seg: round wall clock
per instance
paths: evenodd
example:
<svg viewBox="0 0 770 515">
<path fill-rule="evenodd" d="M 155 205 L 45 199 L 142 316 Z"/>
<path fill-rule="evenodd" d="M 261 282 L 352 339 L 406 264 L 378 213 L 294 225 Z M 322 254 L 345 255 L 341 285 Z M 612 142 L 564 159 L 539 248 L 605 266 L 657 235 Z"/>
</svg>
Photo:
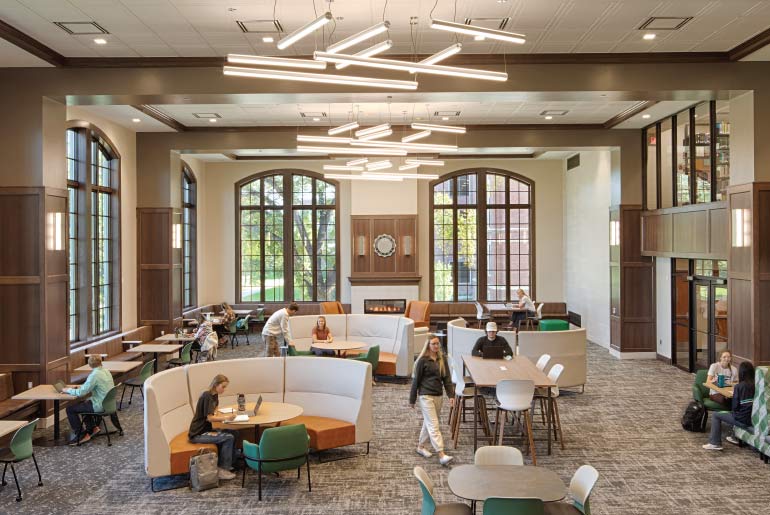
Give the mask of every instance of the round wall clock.
<svg viewBox="0 0 770 515">
<path fill-rule="evenodd" d="M 375 253 L 379 256 L 384 258 L 393 255 L 396 249 L 396 241 L 391 235 L 387 234 L 382 234 L 377 236 L 374 240 L 374 247 Z"/>
</svg>

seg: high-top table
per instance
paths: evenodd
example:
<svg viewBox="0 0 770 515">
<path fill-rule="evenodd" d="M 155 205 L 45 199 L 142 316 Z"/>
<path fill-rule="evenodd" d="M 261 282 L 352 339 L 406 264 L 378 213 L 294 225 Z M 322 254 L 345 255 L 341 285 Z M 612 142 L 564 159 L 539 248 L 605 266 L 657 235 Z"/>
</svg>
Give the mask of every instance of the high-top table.
<svg viewBox="0 0 770 515">
<path fill-rule="evenodd" d="M 60 400 L 70 401 L 78 398 L 68 394 L 57 392 L 53 385 L 43 385 L 39 385 L 13 396 L 12 399 L 17 400 L 32 400 L 41 401 L 52 400 L 54 407 L 54 444 L 60 439 L 60 424 L 59 420 Z M 77 388 L 79 385 L 67 385 L 68 388 Z"/>
<path fill-rule="evenodd" d="M 462 465 L 451 468 L 448 477 L 448 485 L 451 491 L 459 497 L 474 501 L 482 501 L 491 497 L 516 498 L 537 498 L 545 502 L 559 501 L 565 497 L 567 492 L 566 486 L 556 473 L 548 469 L 542 467 L 518 465 L 512 466 Z"/>
<path fill-rule="evenodd" d="M 189 342 L 195 340 L 195 336 L 191 335 L 183 334 L 177 335 L 173 333 L 169 333 L 161 336 L 154 340 L 165 343 L 170 342 Z"/>
<path fill-rule="evenodd" d="M 176 352 L 184 346 L 180 344 L 168 344 L 145 344 L 139 345 L 130 349 L 131 352 L 153 353 L 155 359 L 154 366 L 154 372 L 157 373 L 158 369 L 158 354 L 168 354 Z"/>
<path fill-rule="evenodd" d="M 552 437 L 551 431 L 552 425 L 551 409 L 552 387 L 556 386 L 555 382 L 548 378 L 546 374 L 540 370 L 527 358 L 523 356 L 514 356 L 511 360 L 501 359 L 485 359 L 473 356 L 463 355 L 463 375 L 470 375 L 474 385 L 474 453 L 478 446 L 478 387 L 496 387 L 497 383 L 503 380 L 532 380 L 536 388 L 546 388 L 548 393 L 548 404 L 546 412 L 548 439 L 548 454 L 551 455 Z M 534 449 L 531 455 L 535 456 Z"/>
<path fill-rule="evenodd" d="M 343 351 L 360 349 L 366 347 L 366 344 L 360 342 L 341 340 L 336 340 L 336 339 L 331 342 L 316 342 L 311 344 L 311 349 L 313 348 L 321 350 L 327 350 L 334 351 L 339 358 Z"/>
</svg>

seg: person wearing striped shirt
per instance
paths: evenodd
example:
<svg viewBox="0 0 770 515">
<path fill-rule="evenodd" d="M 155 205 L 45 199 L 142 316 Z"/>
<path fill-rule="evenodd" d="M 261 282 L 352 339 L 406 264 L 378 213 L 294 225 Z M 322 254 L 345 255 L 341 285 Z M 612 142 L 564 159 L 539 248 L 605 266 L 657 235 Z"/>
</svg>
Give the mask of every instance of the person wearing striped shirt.
<svg viewBox="0 0 770 515">
<path fill-rule="evenodd" d="M 709 442 L 702 447 L 707 450 L 722 450 L 721 437 L 721 427 L 722 423 L 732 426 L 738 426 L 742 428 L 747 428 L 752 425 L 751 416 L 755 391 L 754 366 L 749 361 L 741 362 L 738 372 L 739 383 L 734 386 L 731 411 L 713 412 Z M 726 438 L 730 443 L 739 444 L 738 440 L 732 435 Z"/>
</svg>

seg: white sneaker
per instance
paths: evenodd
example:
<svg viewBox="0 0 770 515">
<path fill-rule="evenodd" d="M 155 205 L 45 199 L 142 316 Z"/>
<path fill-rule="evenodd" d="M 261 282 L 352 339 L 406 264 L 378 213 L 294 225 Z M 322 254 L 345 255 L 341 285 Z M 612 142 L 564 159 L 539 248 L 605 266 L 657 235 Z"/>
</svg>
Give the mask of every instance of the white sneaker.
<svg viewBox="0 0 770 515">
<path fill-rule="evenodd" d="M 720 451 L 723 450 L 723 447 L 709 443 L 702 446 L 703 449 L 708 450 Z"/>
<path fill-rule="evenodd" d="M 448 455 L 443 455 L 445 456 L 441 457 L 439 461 L 442 466 L 446 466 L 454 459 L 453 457 Z"/>
<path fill-rule="evenodd" d="M 733 436 L 727 436 L 726 439 L 728 442 L 734 445 L 740 445 L 740 441 L 736 438 Z"/>
<path fill-rule="evenodd" d="M 425 458 L 429 458 L 432 457 L 432 453 L 428 450 L 422 447 L 417 447 L 416 451 L 417 453 Z"/>
<path fill-rule="evenodd" d="M 218 470 L 218 478 L 221 480 L 230 480 L 235 478 L 237 476 L 233 472 L 220 468 Z"/>
</svg>

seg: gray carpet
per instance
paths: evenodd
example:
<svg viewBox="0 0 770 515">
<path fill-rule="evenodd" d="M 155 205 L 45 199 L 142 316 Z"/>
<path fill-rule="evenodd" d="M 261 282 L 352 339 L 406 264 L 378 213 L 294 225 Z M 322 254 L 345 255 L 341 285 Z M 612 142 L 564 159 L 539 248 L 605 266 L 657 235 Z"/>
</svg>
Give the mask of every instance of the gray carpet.
<svg viewBox="0 0 770 515">
<path fill-rule="evenodd" d="M 72 513 L 76 514 L 155 513 L 239 513 L 243 512 L 309 514 L 414 514 L 420 511 L 421 495 L 411 471 L 416 464 L 424 467 L 435 481 L 438 501 L 457 501 L 446 486 L 447 471 L 434 458 L 427 460 L 414 453 L 420 423 L 419 412 L 408 409 L 408 385 L 379 383 L 374 389 L 375 434 L 369 456 L 319 465 L 314 458 L 311 467 L 313 491 L 308 494 L 306 481 L 289 472 L 265 478 L 263 502 L 257 501 L 256 476 L 251 473 L 245 489 L 240 488 L 240 479 L 224 483 L 222 488 L 197 494 L 185 488 L 152 494 L 143 466 L 142 405 L 136 402 L 120 414 L 126 436 L 116 437 L 111 448 L 102 437 L 81 447 L 35 448 L 45 485 L 39 488 L 31 461 L 18 465 L 25 497 L 21 503 L 14 503 L 15 489 L 12 482 L 0 490 L 0 513 Z M 603 349 L 589 345 L 589 380 L 584 394 L 564 393 L 559 401 L 567 448 L 546 456 L 544 442 L 538 445 L 538 464 L 556 471 L 567 484 L 577 467 L 588 462 L 601 473 L 591 501 L 594 514 L 663 514 L 765 513 L 770 502 L 770 466 L 763 464 L 756 453 L 727 444 L 721 453 L 702 451 L 707 435 L 684 432 L 678 422 L 690 395 L 692 376 L 657 361 L 616 361 Z M 451 451 L 457 464 L 472 463 L 471 432 L 465 429 L 458 450 Z M 261 355 L 261 343 L 220 351 L 220 359 Z M 169 481 L 157 486 L 172 486 Z"/>
</svg>

